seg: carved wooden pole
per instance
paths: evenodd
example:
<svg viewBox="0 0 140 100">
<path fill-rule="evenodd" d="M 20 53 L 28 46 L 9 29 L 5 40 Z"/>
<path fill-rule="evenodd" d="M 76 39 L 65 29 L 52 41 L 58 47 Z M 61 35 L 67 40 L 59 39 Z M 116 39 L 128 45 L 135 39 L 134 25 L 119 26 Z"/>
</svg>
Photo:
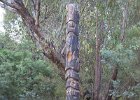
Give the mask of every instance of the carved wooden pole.
<svg viewBox="0 0 140 100">
<path fill-rule="evenodd" d="M 79 64 L 79 41 L 78 37 L 79 33 L 78 31 L 79 17 L 79 13 L 78 13 L 76 4 L 68 4 L 66 7 L 67 12 L 66 25 L 66 36 L 67 34 L 66 41 L 66 69 L 65 67 L 66 75 L 65 74 L 66 82 L 66 100 L 78 100 L 80 99 L 79 82 L 79 69 L 80 71 Z"/>
</svg>

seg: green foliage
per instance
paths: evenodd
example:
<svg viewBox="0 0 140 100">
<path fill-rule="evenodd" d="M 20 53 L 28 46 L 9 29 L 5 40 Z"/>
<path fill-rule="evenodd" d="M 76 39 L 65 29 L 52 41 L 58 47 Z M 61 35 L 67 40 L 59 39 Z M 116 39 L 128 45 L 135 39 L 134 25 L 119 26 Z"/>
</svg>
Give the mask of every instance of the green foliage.
<svg viewBox="0 0 140 100">
<path fill-rule="evenodd" d="M 33 95 L 30 94 L 36 94 L 33 96 L 45 96 L 43 97 L 47 96 L 54 95 L 55 91 L 55 84 L 53 83 L 51 78 L 53 77 L 52 73 L 52 69 L 50 64 L 42 59 L 41 56 L 40 56 L 36 58 L 34 57 L 35 55 L 31 51 L 27 49 L 23 51 L 24 50 L 18 50 L 18 47 L 14 47 L 14 49 L 13 50 L 8 48 L 8 44 L 6 43 L 4 43 L 4 47 L 2 48 L 0 48 L 0 91 L 1 89 L 0 93 L 1 99 L 3 96 L 9 99 L 11 98 L 15 100 L 19 98 L 20 96 L 21 95 L 25 97 L 29 97 L 28 96 L 32 97 Z M 0 38 L 4 40 L 6 37 L 4 38 Z M 10 42 L 10 37 L 9 40 Z M 14 45 L 14 40 L 13 43 Z"/>
<path fill-rule="evenodd" d="M 110 92 L 113 98 L 118 97 L 123 100 L 129 98 L 137 100 L 140 98 L 139 90 L 140 91 L 139 85 L 140 79 L 140 42 L 140 0 L 52 0 L 41 0 L 40 25 L 40 31 L 45 34 L 46 40 L 52 42 L 55 46 L 56 51 L 60 51 L 64 46 L 62 45 L 62 41 L 65 41 L 66 34 L 65 33 L 65 18 L 66 14 L 65 7 L 67 3 L 71 2 L 75 2 L 79 4 L 80 20 L 79 30 L 80 34 L 79 36 L 80 40 L 80 74 L 81 90 L 87 88 L 93 92 L 94 72 L 94 67 L 96 62 L 95 58 L 96 40 L 95 42 L 96 36 L 95 35 L 97 31 L 100 33 L 101 43 L 101 51 L 102 75 L 101 92 L 105 95 L 107 85 L 111 77 L 113 68 L 116 67 L 118 68 L 118 80 L 113 81 L 114 90 Z M 29 29 L 25 28 L 23 23 L 21 17 L 17 15 L 10 12 L 6 11 L 4 23 L 5 35 L 0 35 L 0 74 L 1 72 L 0 81 L 0 96 L 12 96 L 11 99 L 16 98 L 20 96 L 27 97 L 43 96 L 50 97 L 56 97 L 61 100 L 65 99 L 64 98 L 65 90 L 64 86 L 65 82 L 61 80 L 57 74 L 58 70 L 52 68 L 54 65 L 47 61 L 43 61 L 43 56 L 40 52 L 35 49 L 36 47 L 32 42 L 30 37 L 26 34 Z M 124 40 L 122 43 L 120 37 L 122 33 L 123 6 L 124 7 L 126 6 L 127 12 L 127 17 L 125 30 L 124 35 Z M 31 15 L 34 17 L 34 13 L 33 6 L 31 0 L 23 0 Z M 102 26 L 100 22 L 103 22 L 103 28 Z M 51 99 L 55 100 L 54 98 L 50 98 L 47 100 Z M 98 16 L 96 15 L 98 10 Z"/>
</svg>

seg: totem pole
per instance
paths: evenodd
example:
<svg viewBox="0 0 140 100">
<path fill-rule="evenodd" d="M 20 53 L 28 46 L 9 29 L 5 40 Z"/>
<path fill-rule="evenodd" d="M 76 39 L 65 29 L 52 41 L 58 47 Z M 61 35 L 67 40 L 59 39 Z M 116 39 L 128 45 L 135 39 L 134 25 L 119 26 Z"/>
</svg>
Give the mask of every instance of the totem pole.
<svg viewBox="0 0 140 100">
<path fill-rule="evenodd" d="M 66 80 L 66 100 L 80 100 L 79 78 L 79 69 L 80 71 L 79 62 L 79 37 L 78 39 L 79 34 L 78 29 L 79 19 L 79 15 L 78 10 L 76 4 L 68 4 L 66 7 L 67 12 L 66 23 L 66 37 L 67 35 L 66 40 L 66 66 L 65 70 L 66 72 L 65 76 Z"/>
</svg>

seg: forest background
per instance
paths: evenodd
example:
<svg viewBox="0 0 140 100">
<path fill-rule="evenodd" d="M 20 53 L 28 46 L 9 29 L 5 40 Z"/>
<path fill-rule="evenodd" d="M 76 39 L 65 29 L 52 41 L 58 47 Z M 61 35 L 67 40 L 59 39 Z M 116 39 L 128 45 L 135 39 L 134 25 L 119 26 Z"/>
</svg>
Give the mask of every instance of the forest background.
<svg viewBox="0 0 140 100">
<path fill-rule="evenodd" d="M 24 4 L 33 19 L 34 18 L 36 21 L 37 29 L 35 29 L 33 23 L 29 23 L 23 15 L 9 5 L 11 3 L 10 0 L 0 0 L 0 6 L 4 8 L 5 10 L 3 25 L 4 30 L 0 31 L 0 100 L 26 100 L 42 100 L 61 100 L 65 100 L 65 91 L 64 68 L 63 58 L 65 58 L 65 52 L 62 52 L 65 46 L 66 34 L 65 32 L 66 28 L 66 13 L 65 6 L 69 3 L 69 0 L 40 0 L 40 7 L 39 14 L 35 7 L 34 0 L 22 0 Z M 96 49 L 97 38 L 100 40 L 99 46 L 100 70 L 101 79 L 99 83 L 100 87 L 99 92 L 99 98 L 103 98 L 101 100 L 111 97 L 112 100 L 140 100 L 140 32 L 140 0 L 71 0 L 70 2 L 75 3 L 79 6 L 80 20 L 79 26 L 80 58 L 80 79 L 81 99 L 86 98 L 84 94 L 88 92 L 88 96 L 92 98 L 94 97 L 95 70 L 97 66 L 96 53 L 97 55 Z M 48 51 L 44 51 L 44 44 L 37 40 L 40 35 L 41 32 L 45 38 L 45 45 L 48 49 Z M 53 55 L 62 54 L 55 56 L 50 56 L 50 51 L 53 51 Z M 8 2 L 8 4 L 4 2 Z"/>
</svg>

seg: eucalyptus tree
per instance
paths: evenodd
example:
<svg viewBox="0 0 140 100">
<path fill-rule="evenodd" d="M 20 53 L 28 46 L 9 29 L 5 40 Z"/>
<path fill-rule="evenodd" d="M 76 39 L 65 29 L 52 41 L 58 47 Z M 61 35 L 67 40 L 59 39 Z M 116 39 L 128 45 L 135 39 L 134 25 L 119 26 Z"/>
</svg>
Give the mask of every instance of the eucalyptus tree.
<svg viewBox="0 0 140 100">
<path fill-rule="evenodd" d="M 41 28 L 40 19 L 41 7 L 41 3 L 43 3 L 39 0 L 32 0 L 31 3 L 32 5 L 33 3 L 33 10 L 31 12 L 26 8 L 28 1 L 28 0 L 23 2 L 23 0 L 12 0 L 8 1 L 2 0 L 1 1 L 6 7 L 4 8 L 7 8 L 17 13 L 21 16 L 23 23 L 26 25 L 30 32 L 28 32 L 31 37 L 33 40 L 34 41 L 40 45 L 43 52 L 44 56 L 49 59 L 54 63 L 57 65 L 58 69 L 60 69 L 60 76 L 64 79 L 65 70 L 64 72 L 65 66 L 65 59 L 55 48 L 52 42 L 48 41 L 45 36 L 45 33 L 44 33 L 40 30 L 44 28 Z M 73 67 L 79 67 L 77 66 L 76 66 L 79 62 L 77 62 L 78 58 L 75 57 L 77 56 L 78 57 L 78 53 L 77 49 L 79 48 L 77 48 L 73 51 L 70 52 L 74 53 L 75 51 L 75 54 L 73 56 L 76 61 L 76 64 L 75 66 L 75 63 Z M 79 95 L 75 95 L 75 97 L 79 97 L 75 100 L 79 100 L 80 94 L 81 93 L 77 90 L 79 92 L 75 93 Z M 74 100 L 74 98 L 69 97 L 74 95 L 67 95 L 67 98 L 69 100 L 73 99 Z M 68 80 L 67 85 L 70 81 L 70 87 L 73 82 L 73 81 L 70 80 Z M 69 70 L 66 74 L 67 77 L 67 73 L 68 74 L 68 78 L 70 74 L 71 76 L 71 71 L 69 74 Z M 79 82 L 74 81 L 78 86 L 77 89 L 79 86 Z M 68 92 L 73 93 L 73 91 L 69 91 L 67 89 L 67 94 L 70 93 Z M 76 28 L 73 34 L 77 34 L 77 32 L 75 33 L 76 29 L 77 30 L 77 26 L 76 24 Z M 74 21 L 76 19 L 71 19 L 76 23 L 78 23 Z M 72 76 L 70 77 L 74 78 L 77 76 Z M 77 42 L 77 47 L 78 45 L 78 40 L 76 40 Z M 71 8 L 70 13 L 72 9 L 74 9 L 75 8 Z M 73 17 L 70 18 L 76 18 L 75 17 L 75 15 Z M 72 12 L 72 15 L 68 15 L 70 16 L 74 15 L 73 14 Z M 75 47 L 73 46 L 72 51 Z M 45 14 L 45 18 L 47 17 Z M 46 6 L 45 11 L 47 8 Z M 76 41 L 74 40 L 73 40 L 74 42 Z M 70 44 L 73 45 L 75 45 L 74 44 Z M 70 88 L 68 87 L 67 87 L 68 89 Z M 68 30 L 68 32 L 67 35 L 69 32 Z M 67 68 L 66 71 L 68 70 Z M 74 72 L 73 74 L 75 75 Z M 74 13 L 75 14 L 75 11 Z"/>
<path fill-rule="evenodd" d="M 104 97 L 101 99 L 105 100 L 108 98 L 112 99 L 115 98 L 127 98 L 131 97 L 136 96 L 133 92 L 135 93 L 134 88 L 136 88 L 138 94 L 138 82 L 139 80 L 138 75 L 139 71 L 137 70 L 139 65 L 139 57 L 137 57 L 139 54 L 139 32 L 140 14 L 139 12 L 140 8 L 139 3 L 140 5 L 140 0 L 52 0 L 22 0 L 4 0 L 0 0 L 1 6 L 21 16 L 22 17 L 17 16 L 18 20 L 22 20 L 25 26 L 27 26 L 28 34 L 37 45 L 37 48 L 41 48 L 43 53 L 48 59 L 54 63 L 59 70 L 61 76 L 64 80 L 65 69 L 66 61 L 65 63 L 66 52 L 62 52 L 65 51 L 65 39 L 66 35 L 65 33 L 65 29 L 67 25 L 65 25 L 65 17 L 66 13 L 65 9 L 65 5 L 70 2 L 77 2 L 80 8 L 79 10 L 80 14 L 79 31 L 80 48 L 79 52 L 79 56 L 80 68 L 80 83 L 81 95 L 85 95 L 83 93 L 84 89 L 88 89 L 88 93 L 91 97 L 87 98 L 97 98 Z M 129 85 L 132 88 L 128 89 Z M 123 85 L 128 84 L 125 86 Z"/>
<path fill-rule="evenodd" d="M 4 1 L 6 0 L 2 0 L 0 1 L 4 4 L 5 8 L 12 10 L 14 12 L 15 12 L 20 15 L 24 24 L 26 25 L 30 32 L 28 32 L 30 37 L 31 36 L 34 40 L 35 42 L 39 42 L 38 43 L 41 47 L 43 51 L 43 54 L 54 63 L 57 65 L 58 69 L 60 69 L 61 73 L 60 71 L 60 74 L 63 79 L 64 77 L 65 71 L 64 73 L 65 65 L 65 61 L 61 54 L 60 53 L 56 51 L 55 47 L 53 45 L 50 41 L 46 40 L 45 33 L 43 33 L 40 22 L 42 21 L 40 20 L 39 20 L 41 16 L 40 14 L 42 9 L 44 9 L 40 7 L 43 5 L 41 5 L 41 1 L 39 0 L 35 1 L 33 0 L 28 2 L 31 2 L 32 4 L 31 9 L 33 9 L 33 10 L 30 14 L 30 10 L 27 9 L 28 0 L 26 2 L 22 0 L 10 0 Z M 45 9 L 47 9 L 47 8 L 43 8 Z M 45 17 L 47 17 L 46 15 Z"/>
</svg>

